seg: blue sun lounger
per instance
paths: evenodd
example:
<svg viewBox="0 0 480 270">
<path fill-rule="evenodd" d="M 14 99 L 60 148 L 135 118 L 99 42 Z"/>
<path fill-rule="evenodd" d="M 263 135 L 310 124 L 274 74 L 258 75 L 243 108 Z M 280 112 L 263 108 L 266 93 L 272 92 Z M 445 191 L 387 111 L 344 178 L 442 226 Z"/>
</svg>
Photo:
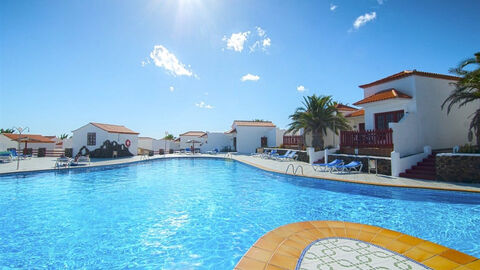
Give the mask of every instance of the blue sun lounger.
<svg viewBox="0 0 480 270">
<path fill-rule="evenodd" d="M 334 167 L 339 166 L 344 164 L 343 160 L 337 159 L 336 159 L 329 163 L 313 164 L 312 165 L 312 169 L 313 167 L 314 171 L 327 171 L 328 168 L 331 171 Z"/>
<path fill-rule="evenodd" d="M 275 159 L 283 161 L 292 160 L 294 160 L 296 157 L 297 151 L 293 151 L 289 150 L 288 152 L 283 155 L 279 156 L 278 155 Z"/>
<path fill-rule="evenodd" d="M 361 172 L 363 167 L 363 165 L 361 162 L 357 161 L 353 161 L 345 165 L 338 165 L 332 168 L 334 170 L 338 172 L 350 172 L 354 171 L 357 172 Z"/>
</svg>

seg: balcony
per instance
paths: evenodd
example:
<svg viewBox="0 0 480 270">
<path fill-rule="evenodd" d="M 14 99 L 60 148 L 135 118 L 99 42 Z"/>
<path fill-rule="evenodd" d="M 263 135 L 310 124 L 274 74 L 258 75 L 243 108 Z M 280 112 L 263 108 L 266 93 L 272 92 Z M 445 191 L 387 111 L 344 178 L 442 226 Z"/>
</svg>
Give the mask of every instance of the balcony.
<svg viewBox="0 0 480 270">
<path fill-rule="evenodd" d="M 386 129 L 384 130 L 377 130 L 355 131 L 341 131 L 340 136 L 340 147 L 342 151 L 354 149 L 359 149 L 359 152 L 365 152 L 365 150 L 361 151 L 360 149 L 364 149 L 368 148 L 372 150 L 367 152 L 372 152 L 373 155 L 376 152 L 381 153 L 382 156 L 388 154 L 393 148 L 393 129 Z M 378 151 L 374 150 L 377 149 Z"/>
<path fill-rule="evenodd" d="M 283 136 L 283 145 L 286 147 L 298 147 L 303 146 L 304 142 L 303 140 L 303 136 Z"/>
</svg>

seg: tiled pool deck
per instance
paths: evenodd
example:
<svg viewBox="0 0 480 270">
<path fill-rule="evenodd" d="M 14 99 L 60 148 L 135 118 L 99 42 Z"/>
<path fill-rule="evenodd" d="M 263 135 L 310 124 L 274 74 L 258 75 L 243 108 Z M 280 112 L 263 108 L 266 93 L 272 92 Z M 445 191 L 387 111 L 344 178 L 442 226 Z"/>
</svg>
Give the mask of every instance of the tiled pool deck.
<svg viewBox="0 0 480 270">
<path fill-rule="evenodd" d="M 480 260 L 476 258 L 449 248 L 424 240 L 394 231 L 374 226 L 354 223 L 335 221 L 312 221 L 288 224 L 269 232 L 260 238 L 247 252 L 234 269 L 249 270 L 263 269 L 274 270 L 297 269 L 425 269 L 422 265 L 432 269 L 445 270 L 449 269 L 468 270 L 480 269 Z M 346 239 L 361 243 L 362 249 L 358 250 L 353 250 L 352 246 L 335 247 L 331 246 L 327 249 L 312 251 L 309 246 L 320 239 Z M 397 268 L 373 268 L 372 265 L 385 267 L 392 264 L 392 260 L 396 260 Z M 379 254 L 379 250 L 372 252 L 366 251 L 365 248 L 379 248 L 387 250 Z M 410 260 L 421 264 L 414 263 L 413 268 L 408 268 L 405 263 Z M 398 262 L 403 262 L 400 266 Z"/>
<path fill-rule="evenodd" d="M 377 185 L 403 187 L 435 189 L 474 192 L 480 192 L 480 184 L 441 182 L 426 180 L 417 180 L 405 178 L 363 173 L 353 173 L 349 174 L 322 172 L 315 172 L 309 164 L 297 161 L 291 162 L 288 161 L 284 162 L 243 155 L 231 155 L 231 158 L 240 162 L 268 171 L 280 173 L 285 173 L 288 167 L 288 174 L 292 174 L 292 165 L 296 170 L 301 165 L 296 174 L 321 179 Z M 42 158 L 33 158 L 20 161 L 20 169 L 16 170 L 17 162 L 4 163 L 0 163 L 0 175 L 5 174 L 35 172 L 54 170 L 54 167 L 56 158 L 48 157 Z M 157 155 L 146 159 L 141 156 L 137 156 L 126 158 L 92 160 L 91 164 L 87 167 L 95 167 L 125 164 L 148 161 L 167 158 L 189 158 L 193 157 L 212 158 L 226 158 L 225 154 L 212 155 L 200 154 L 191 155 L 181 154 L 169 154 L 165 155 Z M 73 167 L 71 169 L 85 168 L 85 166 Z M 230 158 L 230 154 L 226 157 Z"/>
</svg>

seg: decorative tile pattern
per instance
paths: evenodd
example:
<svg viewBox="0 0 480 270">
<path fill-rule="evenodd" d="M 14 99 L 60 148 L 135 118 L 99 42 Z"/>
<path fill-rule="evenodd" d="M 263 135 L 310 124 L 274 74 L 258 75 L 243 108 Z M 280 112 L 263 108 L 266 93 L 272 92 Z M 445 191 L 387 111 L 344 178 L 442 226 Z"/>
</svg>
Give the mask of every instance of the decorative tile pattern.
<svg viewBox="0 0 480 270">
<path fill-rule="evenodd" d="M 381 269 L 404 270 L 409 269 L 413 270 L 422 269 L 430 269 L 412 260 L 398 254 L 372 244 L 357 240 L 345 238 L 325 238 L 314 242 L 304 250 L 304 252 L 297 265 L 296 269 L 303 270 L 332 269 L 344 270 L 355 269 Z"/>
<path fill-rule="evenodd" d="M 480 270 L 480 260 L 474 257 L 425 240 L 380 227 L 356 223 L 337 221 L 310 221 L 289 224 L 282 226 L 267 233 L 257 241 L 238 263 L 235 269 L 243 270 L 270 269 L 274 270 L 301 269 L 334 269 L 411 269 Z"/>
</svg>

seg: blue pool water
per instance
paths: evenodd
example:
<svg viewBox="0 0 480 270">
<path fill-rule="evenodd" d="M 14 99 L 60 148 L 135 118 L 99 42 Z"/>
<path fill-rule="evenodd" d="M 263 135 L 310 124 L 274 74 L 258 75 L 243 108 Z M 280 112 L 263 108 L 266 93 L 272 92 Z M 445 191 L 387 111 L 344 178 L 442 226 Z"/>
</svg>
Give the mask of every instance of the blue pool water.
<svg viewBox="0 0 480 270">
<path fill-rule="evenodd" d="M 266 172 L 231 160 L 193 159 L 171 159 L 109 169 L 85 171 L 35 174 L 24 177 L 0 177 L 0 265 L 15 268 L 104 268 L 111 269 L 128 268 L 179 269 L 231 269 L 254 242 L 266 232 L 284 224 L 308 220 L 340 220 L 377 225 L 427 239 L 478 257 L 480 253 L 480 194 L 380 187 L 288 176 Z"/>
</svg>

